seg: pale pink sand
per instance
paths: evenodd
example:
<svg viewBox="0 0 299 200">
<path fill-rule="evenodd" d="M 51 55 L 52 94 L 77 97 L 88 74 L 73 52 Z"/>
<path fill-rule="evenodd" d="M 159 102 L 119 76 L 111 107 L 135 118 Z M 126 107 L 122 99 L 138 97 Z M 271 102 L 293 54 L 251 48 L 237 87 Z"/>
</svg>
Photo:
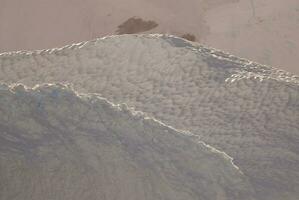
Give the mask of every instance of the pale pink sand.
<svg viewBox="0 0 299 200">
<path fill-rule="evenodd" d="M 166 0 L 162 1 L 156 0 L 82 0 L 28 0 L 24 1 L 14 0 L 0 0 L 0 52 L 18 50 L 51 48 L 116 33 L 117 27 L 128 19 L 135 16 L 147 20 L 152 20 L 158 23 L 157 27 L 145 33 L 167 33 L 180 36 L 189 33 L 194 35 L 198 41 L 210 46 L 227 51 L 239 56 L 251 59 L 259 62 L 281 68 L 299 74 L 299 68 L 297 64 L 299 53 L 298 49 L 299 43 L 299 0 L 265 0 L 261 1 L 253 0 L 202 0 L 176 1 Z"/>
</svg>

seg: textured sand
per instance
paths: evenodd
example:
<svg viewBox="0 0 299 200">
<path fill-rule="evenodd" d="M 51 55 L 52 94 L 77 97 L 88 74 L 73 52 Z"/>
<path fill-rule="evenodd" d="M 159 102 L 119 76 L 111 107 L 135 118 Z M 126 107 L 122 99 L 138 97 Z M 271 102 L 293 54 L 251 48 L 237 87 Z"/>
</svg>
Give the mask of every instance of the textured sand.
<svg viewBox="0 0 299 200">
<path fill-rule="evenodd" d="M 99 93 L 109 100 L 116 103 L 125 103 L 176 128 L 188 130 L 200 136 L 202 140 L 233 157 L 235 163 L 251 181 L 260 199 L 283 200 L 296 200 L 299 195 L 299 173 L 298 169 L 299 161 L 299 85 L 298 76 L 276 69 L 245 60 L 174 37 L 158 35 L 125 35 L 105 38 L 68 46 L 58 49 L 30 52 L 18 52 L 0 55 L 0 80 L 9 83 L 19 82 L 31 86 L 46 82 L 67 82 L 72 83 L 75 89 L 81 92 L 94 92 Z"/>
</svg>

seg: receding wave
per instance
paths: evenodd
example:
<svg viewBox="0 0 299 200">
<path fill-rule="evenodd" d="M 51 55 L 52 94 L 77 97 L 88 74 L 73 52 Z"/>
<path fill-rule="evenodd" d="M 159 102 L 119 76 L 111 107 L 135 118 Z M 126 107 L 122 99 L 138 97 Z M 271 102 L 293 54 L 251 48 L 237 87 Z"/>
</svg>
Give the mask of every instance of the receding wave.
<svg viewBox="0 0 299 200">
<path fill-rule="evenodd" d="M 253 199 L 253 191 L 245 176 L 232 164 L 228 156 L 214 150 L 198 140 L 196 136 L 178 131 L 140 113 L 132 111 L 125 106 L 114 105 L 96 94 L 79 94 L 63 84 L 50 84 L 27 88 L 22 85 L 7 86 L 3 84 L 0 88 L 0 126 L 1 130 L 0 141 L 0 199 L 28 199 L 32 200 L 43 199 L 125 199 L 212 199 Z"/>
</svg>

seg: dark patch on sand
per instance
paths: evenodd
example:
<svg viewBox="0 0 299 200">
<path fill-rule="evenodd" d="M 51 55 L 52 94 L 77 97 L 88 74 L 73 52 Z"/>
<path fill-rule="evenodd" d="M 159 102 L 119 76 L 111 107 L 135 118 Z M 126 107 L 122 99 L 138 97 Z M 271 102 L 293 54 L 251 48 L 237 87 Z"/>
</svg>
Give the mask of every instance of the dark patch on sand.
<svg viewBox="0 0 299 200">
<path fill-rule="evenodd" d="M 118 30 L 115 32 L 118 34 L 131 34 L 143 32 L 153 29 L 159 25 L 154 21 L 151 20 L 147 21 L 144 20 L 140 18 L 135 17 L 131 17 L 122 24 L 118 26 Z"/>
<path fill-rule="evenodd" d="M 187 34 L 182 35 L 181 37 L 188 40 L 193 42 L 196 41 L 196 37 L 192 34 L 187 33 Z"/>
</svg>

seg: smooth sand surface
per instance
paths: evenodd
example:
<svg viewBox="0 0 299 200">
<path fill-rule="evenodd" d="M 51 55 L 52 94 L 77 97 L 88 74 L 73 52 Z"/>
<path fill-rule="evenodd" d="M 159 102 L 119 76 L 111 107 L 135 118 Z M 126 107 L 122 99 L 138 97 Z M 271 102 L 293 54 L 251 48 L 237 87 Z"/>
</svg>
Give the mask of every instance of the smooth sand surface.
<svg viewBox="0 0 299 200">
<path fill-rule="evenodd" d="M 248 58 L 264 64 L 270 65 L 277 67 L 299 74 L 299 67 L 298 63 L 299 53 L 298 49 L 299 45 L 299 1 L 293 0 L 279 1 L 273 0 L 253 1 L 248 0 L 233 4 L 229 4 L 216 8 L 211 9 L 206 13 L 205 18 L 209 28 L 209 33 L 207 34 L 204 42 L 209 45 L 228 51 L 239 56 Z"/>
<path fill-rule="evenodd" d="M 167 33 L 181 36 L 185 34 L 192 34 L 196 40 L 210 46 L 230 52 L 238 56 L 244 57 L 258 62 L 287 70 L 299 74 L 298 60 L 299 54 L 298 48 L 299 44 L 299 2 L 295 0 L 265 0 L 261 1 L 253 0 L 192 0 L 186 1 L 132 0 L 54 0 L 50 1 L 44 0 L 28 0 L 24 1 L 14 0 L 0 0 L 0 52 L 18 50 L 27 50 L 51 48 L 113 34 L 117 34 L 120 26 L 133 17 L 142 19 L 145 23 L 149 21 L 155 22 L 159 26 L 147 26 L 153 29 L 144 29 L 145 25 L 140 23 L 131 29 L 138 32 L 153 33 Z"/>
</svg>

